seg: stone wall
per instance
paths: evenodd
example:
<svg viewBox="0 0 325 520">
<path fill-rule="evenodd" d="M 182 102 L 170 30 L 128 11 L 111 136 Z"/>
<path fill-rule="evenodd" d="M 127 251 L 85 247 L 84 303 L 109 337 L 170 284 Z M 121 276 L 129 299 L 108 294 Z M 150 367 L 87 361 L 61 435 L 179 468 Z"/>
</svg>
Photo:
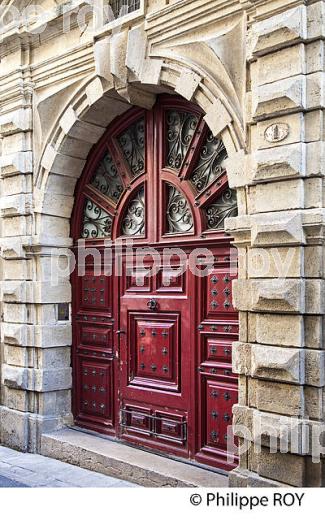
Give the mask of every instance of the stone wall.
<svg viewBox="0 0 325 520">
<path fill-rule="evenodd" d="M 51 0 L 41 3 L 48 9 L 48 27 L 35 35 L 38 21 L 5 32 L 0 53 L 1 222 L 2 322 L 1 326 L 2 376 L 0 419 L 1 443 L 23 450 L 39 451 L 42 433 L 71 423 L 70 387 L 71 322 L 58 322 L 58 303 L 71 302 L 70 278 L 62 278 L 58 286 L 51 285 L 50 270 L 53 255 L 67 254 L 72 241 L 69 237 L 74 188 L 91 147 L 96 143 L 112 119 L 134 105 L 150 108 L 160 92 L 174 92 L 201 106 L 212 132 L 221 135 L 227 149 L 229 184 L 238 191 L 239 217 L 228 221 L 228 231 L 234 236 L 239 255 L 239 279 L 235 286 L 235 303 L 240 312 L 240 341 L 234 347 L 234 368 L 239 375 L 240 399 L 234 411 L 235 429 L 242 445 L 251 441 L 241 456 L 240 467 L 231 474 L 231 485 L 323 485 L 322 463 L 312 464 L 307 439 L 324 421 L 323 282 L 323 191 L 324 1 L 286 0 L 151 0 L 141 3 L 141 9 L 105 26 L 97 19 L 93 27 L 90 14 L 82 28 L 72 8 L 84 5 L 77 1 L 59 9 Z M 269 453 L 269 443 L 279 442 L 290 419 L 299 441 L 290 443 L 288 453 Z M 70 30 L 64 33 L 63 14 L 68 9 Z"/>
</svg>

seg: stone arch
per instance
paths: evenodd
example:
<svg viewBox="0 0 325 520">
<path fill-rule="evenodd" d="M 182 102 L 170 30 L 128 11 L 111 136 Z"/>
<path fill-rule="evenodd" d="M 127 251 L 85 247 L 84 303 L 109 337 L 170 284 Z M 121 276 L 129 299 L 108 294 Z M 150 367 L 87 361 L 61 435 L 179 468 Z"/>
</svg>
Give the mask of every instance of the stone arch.
<svg viewBox="0 0 325 520">
<path fill-rule="evenodd" d="M 194 69 L 185 63 L 181 63 L 171 59 L 165 60 L 147 59 L 146 75 L 151 77 L 151 84 L 148 77 L 143 77 L 143 82 L 137 81 L 129 82 L 120 89 L 117 81 L 109 81 L 103 77 L 103 72 L 99 71 L 101 75 L 96 75 L 85 82 L 61 113 L 54 124 L 51 134 L 44 145 L 34 179 L 34 192 L 35 210 L 37 214 L 53 215 L 69 219 L 73 208 L 73 193 L 75 182 L 81 175 L 88 153 L 104 132 L 109 123 L 116 117 L 125 112 L 130 106 L 135 105 L 150 109 L 153 105 L 157 94 L 164 92 L 173 92 L 198 105 L 205 113 L 204 117 L 213 134 L 221 136 L 227 150 L 229 183 L 232 187 L 232 176 L 233 164 L 238 161 L 238 155 L 244 155 L 245 135 L 241 119 L 218 84 L 207 74 L 205 78 L 203 71 Z M 62 182 L 62 194 L 58 190 L 58 186 L 53 186 L 60 176 L 69 177 L 71 181 L 69 190 L 66 183 Z M 41 230 L 38 230 L 39 219 L 36 221 L 36 235 Z"/>
</svg>

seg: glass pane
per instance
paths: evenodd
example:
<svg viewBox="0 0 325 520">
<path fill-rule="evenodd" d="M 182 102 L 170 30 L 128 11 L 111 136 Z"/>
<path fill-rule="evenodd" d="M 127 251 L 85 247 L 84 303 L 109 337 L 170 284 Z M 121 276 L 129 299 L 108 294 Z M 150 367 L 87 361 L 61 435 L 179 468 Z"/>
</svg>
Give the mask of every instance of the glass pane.
<svg viewBox="0 0 325 520">
<path fill-rule="evenodd" d="M 89 199 L 86 199 L 84 210 L 83 225 L 82 237 L 86 239 L 91 238 L 111 237 L 112 221 L 112 217 L 101 208 Z"/>
<path fill-rule="evenodd" d="M 99 164 L 95 173 L 91 181 L 91 185 L 92 185 L 108 197 L 115 203 L 117 203 L 123 191 L 123 186 L 121 178 L 111 156 L 108 151 Z"/>
<path fill-rule="evenodd" d="M 224 171 L 223 162 L 227 157 L 227 153 L 222 141 L 214 136 L 210 132 L 206 141 L 200 152 L 200 156 L 197 165 L 193 171 L 190 179 L 195 188 L 200 192 L 206 188 L 211 182 L 216 180 Z"/>
<path fill-rule="evenodd" d="M 188 233 L 193 229 L 193 217 L 187 201 L 185 197 L 173 186 L 168 184 L 167 187 L 167 233 L 173 234 Z"/>
<path fill-rule="evenodd" d="M 167 111 L 167 118 L 166 122 L 167 126 L 167 162 L 166 166 L 176 170 L 180 170 L 187 152 L 191 143 L 195 130 L 198 124 L 198 118 L 193 114 L 186 112 L 179 112 L 175 110 Z"/>
<path fill-rule="evenodd" d="M 115 18 L 118 18 L 134 11 L 140 8 L 140 0 L 110 0 L 110 4 Z"/>
<path fill-rule="evenodd" d="M 224 229 L 224 222 L 226 218 L 230 217 L 234 217 L 238 215 L 237 202 L 236 192 L 228 188 L 215 202 L 206 208 L 207 225 L 208 229 L 213 229 L 220 230 Z"/>
<path fill-rule="evenodd" d="M 144 235 L 145 231 L 145 205 L 144 188 L 142 187 L 137 194 L 135 198 L 131 200 L 127 209 L 124 217 L 122 223 L 121 230 L 121 234 L 125 236 L 138 236 Z"/>
<path fill-rule="evenodd" d="M 133 175 L 136 176 L 144 172 L 145 166 L 145 124 L 144 117 L 138 121 L 130 126 L 127 130 L 118 137 L 118 141 L 121 147 L 123 153 L 130 168 Z"/>
</svg>

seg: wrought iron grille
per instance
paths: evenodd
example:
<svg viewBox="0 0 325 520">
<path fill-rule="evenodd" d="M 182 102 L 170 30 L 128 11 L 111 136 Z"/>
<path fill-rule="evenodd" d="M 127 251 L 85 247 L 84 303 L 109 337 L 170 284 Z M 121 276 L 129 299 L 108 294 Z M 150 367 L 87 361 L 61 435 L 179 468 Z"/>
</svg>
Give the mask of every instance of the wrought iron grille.
<svg viewBox="0 0 325 520">
<path fill-rule="evenodd" d="M 183 162 L 192 140 L 195 131 L 198 124 L 198 118 L 191 113 L 173 110 L 174 111 L 168 111 L 166 115 L 167 131 L 167 166 L 178 171 L 182 166 Z"/>
<path fill-rule="evenodd" d="M 205 211 L 206 212 L 207 224 L 208 229 L 222 230 L 224 226 L 225 219 L 229 217 L 233 217 L 238 215 L 237 199 L 235 191 L 228 188 L 220 197 L 216 199 L 214 203 L 207 207 Z"/>
<path fill-rule="evenodd" d="M 91 181 L 91 184 L 102 193 L 111 199 L 116 204 L 120 198 L 123 191 L 123 184 L 120 176 L 113 160 L 109 152 L 107 152 L 99 164 L 95 173 Z"/>
<path fill-rule="evenodd" d="M 115 18 L 118 18 L 127 14 L 135 11 L 139 9 L 140 7 L 140 0 L 111 0 L 110 3 Z"/>
<path fill-rule="evenodd" d="M 122 222 L 121 231 L 122 235 L 127 236 L 138 236 L 144 235 L 145 231 L 145 201 L 144 188 L 142 187 L 137 194 L 135 198 L 131 200 L 128 207 Z"/>
<path fill-rule="evenodd" d="M 211 182 L 216 180 L 225 170 L 223 165 L 224 161 L 227 157 L 227 153 L 223 143 L 220 139 L 215 137 L 210 132 L 200 152 L 200 156 L 197 164 L 191 176 L 191 182 L 199 192 L 206 188 Z"/>
<path fill-rule="evenodd" d="M 167 232 L 171 234 L 190 233 L 193 229 L 193 217 L 187 201 L 186 199 L 174 186 L 167 184 L 167 207 L 166 211 L 167 217 Z"/>
<path fill-rule="evenodd" d="M 83 225 L 82 237 L 86 239 L 91 238 L 95 238 L 110 237 L 111 233 L 112 223 L 112 217 L 101 208 L 97 206 L 94 202 L 89 199 L 86 199 L 84 210 Z"/>
</svg>

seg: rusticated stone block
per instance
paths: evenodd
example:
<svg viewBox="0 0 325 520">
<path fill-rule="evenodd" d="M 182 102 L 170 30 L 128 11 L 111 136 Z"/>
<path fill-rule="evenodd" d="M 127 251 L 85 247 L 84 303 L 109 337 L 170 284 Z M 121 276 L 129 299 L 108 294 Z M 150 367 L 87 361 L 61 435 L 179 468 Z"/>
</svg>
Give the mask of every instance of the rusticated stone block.
<svg viewBox="0 0 325 520">
<path fill-rule="evenodd" d="M 281 114 L 305 109 L 306 107 L 305 97 L 306 83 L 305 77 L 301 75 L 295 77 L 282 80 L 258 87 L 253 92 L 252 98 L 253 100 L 253 116 L 255 120 L 273 114 Z"/>
<path fill-rule="evenodd" d="M 251 371 L 251 345 L 247 343 L 237 342 L 232 343 L 232 364 L 233 372 L 237 374 L 246 375 L 250 375 Z"/>
<path fill-rule="evenodd" d="M 65 134 L 76 139 L 88 142 L 95 143 L 99 140 L 105 130 L 103 127 L 84 122 L 78 119 L 77 115 L 71 106 L 65 111 L 60 121 L 60 125 L 62 129 Z"/>
<path fill-rule="evenodd" d="M 293 144 L 291 145 L 276 147 L 271 149 L 261 150 L 256 152 L 254 157 L 255 163 L 255 168 L 253 178 L 256 181 L 273 181 L 273 180 L 293 177 L 304 176 L 306 168 L 305 145 L 301 144 Z"/>
<path fill-rule="evenodd" d="M 279 381 L 304 384 L 304 350 L 287 348 L 275 347 L 264 345 L 252 345 L 251 352 L 251 375 L 258 378 Z"/>
<path fill-rule="evenodd" d="M 274 212 L 271 214 L 263 214 L 252 217 L 252 246 L 259 246 L 293 245 L 304 244 L 305 240 L 302 224 L 302 219 L 300 214 L 294 213 L 290 214 L 290 213 L 285 214 L 282 212 Z"/>
<path fill-rule="evenodd" d="M 250 280 L 234 280 L 233 285 L 233 297 L 234 305 L 238 310 L 245 311 L 260 311 L 285 313 L 292 312 L 305 312 L 305 288 L 304 281 L 300 280 L 282 279 L 275 279 L 254 281 Z"/>
<path fill-rule="evenodd" d="M 259 475 L 282 482 L 283 484 L 287 484 L 291 486 L 303 487 L 305 484 L 305 457 L 288 453 L 270 453 L 268 448 L 262 448 L 261 453 L 256 453 L 254 459 L 254 463 L 252 466 L 253 471 L 256 471 Z"/>
<path fill-rule="evenodd" d="M 283 452 L 292 453 L 303 455 L 308 452 L 308 443 L 305 435 L 304 420 L 293 417 L 280 416 L 276 414 L 261 412 L 255 409 L 252 414 L 252 436 L 255 446 L 269 446 L 272 451 L 276 451 L 279 447 Z"/>
<path fill-rule="evenodd" d="M 252 50 L 256 55 L 270 49 L 278 48 L 278 47 L 306 37 L 306 33 L 307 29 L 306 24 L 306 9 L 303 5 L 298 7 L 281 13 L 254 24 L 252 30 Z"/>
</svg>

